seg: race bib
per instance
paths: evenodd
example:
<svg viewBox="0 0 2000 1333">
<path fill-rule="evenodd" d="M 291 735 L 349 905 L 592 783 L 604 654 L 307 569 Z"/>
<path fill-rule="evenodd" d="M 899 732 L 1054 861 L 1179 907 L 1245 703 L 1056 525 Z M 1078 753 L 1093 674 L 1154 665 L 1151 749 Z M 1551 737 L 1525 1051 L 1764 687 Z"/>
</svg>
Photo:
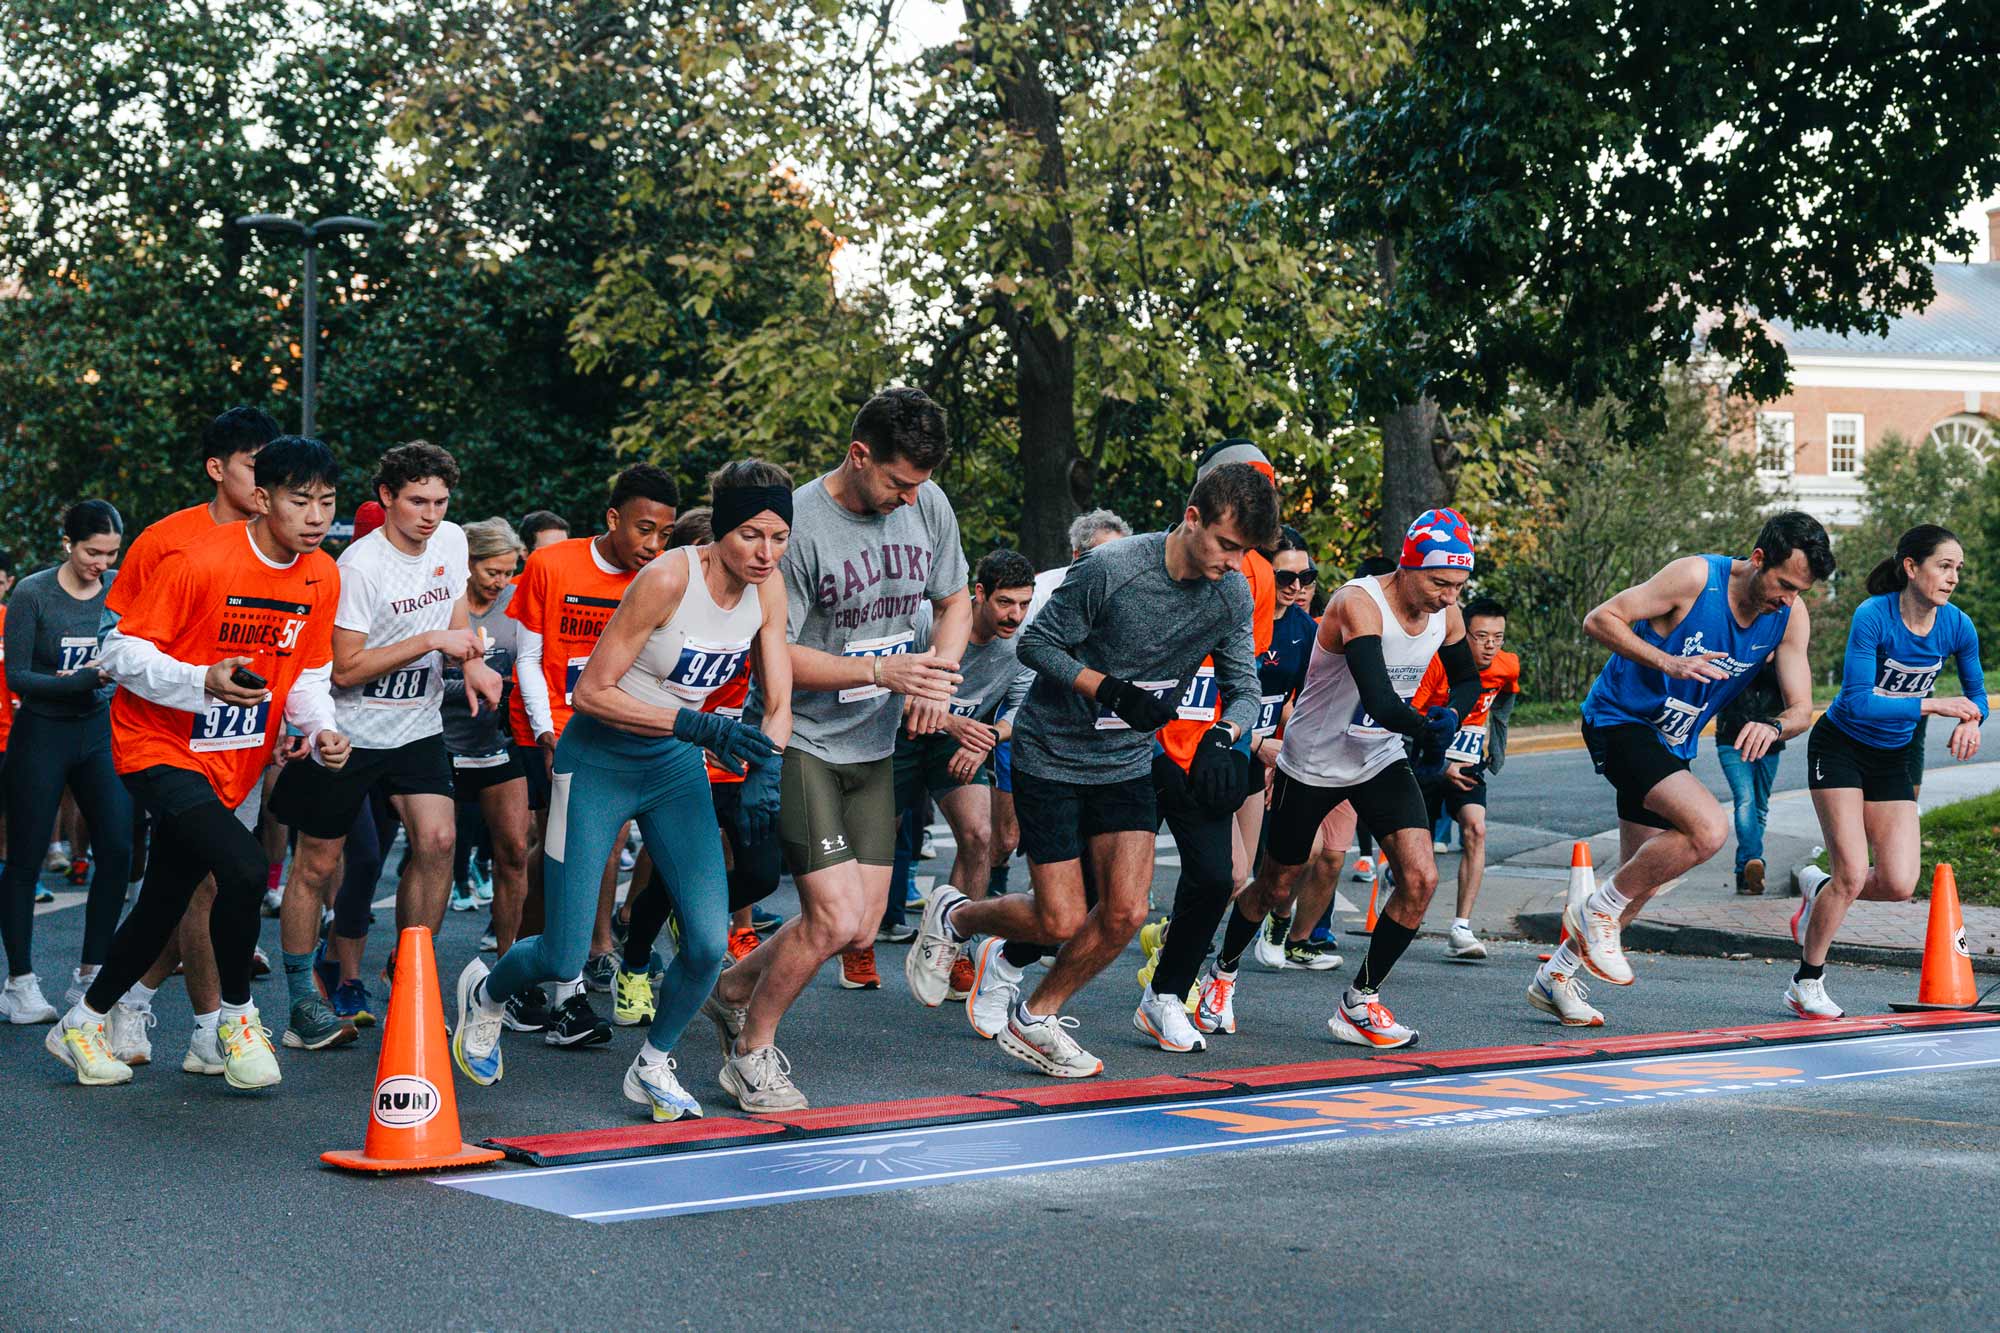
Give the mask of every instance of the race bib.
<svg viewBox="0 0 2000 1333">
<path fill-rule="evenodd" d="M 1104 704 L 1099 703 L 1095 727 L 1099 731 L 1131 730 L 1129 724 Z M 1179 684 L 1178 679 L 1161 681 L 1132 681 L 1135 686 L 1164 701 Z"/>
<path fill-rule="evenodd" d="M 94 667 L 98 659 L 99 641 L 95 636 L 64 636 L 59 640 L 60 661 L 59 672 L 65 674 Z"/>
<path fill-rule="evenodd" d="M 580 678 L 581 673 L 589 659 L 587 655 L 583 657 L 570 658 L 567 664 L 565 675 L 564 702 L 566 706 L 573 706 L 573 699 L 575 688 Z"/>
<path fill-rule="evenodd" d="M 1287 696 L 1283 693 L 1260 695 L 1258 717 L 1255 725 L 1252 729 L 1253 738 L 1261 738 L 1274 734 L 1281 718 L 1283 706 Z"/>
<path fill-rule="evenodd" d="M 842 651 L 841 656 L 852 658 L 877 658 L 906 654 L 912 652 L 915 636 L 914 631 L 906 630 L 899 634 L 867 639 L 851 640 Z M 863 702 L 883 697 L 891 692 L 885 687 L 871 685 L 844 689 L 839 692 L 838 701 L 843 704 Z"/>
<path fill-rule="evenodd" d="M 972 700 L 966 700 L 954 697 L 948 704 L 951 715 L 970 719 L 976 717 L 981 701 L 976 699 Z"/>
<path fill-rule="evenodd" d="M 690 639 L 685 640 L 678 660 L 663 679 L 663 684 L 672 691 L 699 704 L 711 692 L 735 678 L 741 668 L 750 646 L 748 640 L 728 645 Z"/>
<path fill-rule="evenodd" d="M 460 769 L 487 769 L 501 766 L 507 763 L 511 757 L 508 752 L 503 751 L 497 754 L 482 756 L 473 756 L 453 755 L 453 767 Z"/>
<path fill-rule="evenodd" d="M 1483 762 L 1486 754 L 1487 724 L 1466 724 L 1458 730 L 1447 747 L 1445 757 L 1448 763 L 1475 765 Z"/>
<path fill-rule="evenodd" d="M 1365 707 L 1357 702 L 1350 719 L 1346 733 L 1356 738 L 1366 740 L 1380 740 L 1397 734 L 1384 727 L 1366 711 Z"/>
<path fill-rule="evenodd" d="M 744 708 L 741 704 L 736 706 L 718 707 L 713 710 L 716 715 L 731 719 L 740 721 L 744 715 Z"/>
<path fill-rule="evenodd" d="M 1176 711 L 1180 719 L 1190 721 L 1214 721 L 1218 690 L 1213 666 L 1201 666 L 1189 682 L 1177 703 Z"/>
<path fill-rule="evenodd" d="M 1702 712 L 1700 707 L 1670 697 L 1665 699 L 1663 711 L 1654 720 L 1653 725 L 1669 747 L 1677 747 L 1686 743 L 1694 733 Z"/>
<path fill-rule="evenodd" d="M 254 705 L 240 706 L 219 702 L 210 703 L 203 713 L 192 715 L 190 750 L 197 753 L 240 750 L 258 747 L 265 743 L 271 704 L 268 699 Z"/>
<path fill-rule="evenodd" d="M 1885 657 L 1879 664 L 1873 694 L 1878 697 L 1907 698 L 1923 698 L 1930 695 L 1943 664 L 1942 660 L 1928 665 L 1910 665 Z"/>
<path fill-rule="evenodd" d="M 362 688 L 361 699 L 364 704 L 385 707 L 415 707 L 426 703 L 430 690 L 431 666 L 427 663 L 399 668 L 369 682 Z"/>
</svg>

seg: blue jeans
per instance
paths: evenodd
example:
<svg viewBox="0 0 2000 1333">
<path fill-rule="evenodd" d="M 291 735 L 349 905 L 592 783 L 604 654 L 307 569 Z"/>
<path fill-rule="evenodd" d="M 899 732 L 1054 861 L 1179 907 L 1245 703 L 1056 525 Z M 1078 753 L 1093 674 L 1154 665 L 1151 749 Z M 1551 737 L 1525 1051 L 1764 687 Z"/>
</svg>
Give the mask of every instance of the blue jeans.
<svg viewBox="0 0 2000 1333">
<path fill-rule="evenodd" d="M 1735 870 L 1740 873 L 1749 860 L 1763 858 L 1763 841 L 1771 789 L 1778 769 L 1780 754 L 1774 753 L 1754 762 L 1745 761 L 1733 746 L 1717 746 L 1717 755 L 1733 795 L 1736 842 Z"/>
</svg>

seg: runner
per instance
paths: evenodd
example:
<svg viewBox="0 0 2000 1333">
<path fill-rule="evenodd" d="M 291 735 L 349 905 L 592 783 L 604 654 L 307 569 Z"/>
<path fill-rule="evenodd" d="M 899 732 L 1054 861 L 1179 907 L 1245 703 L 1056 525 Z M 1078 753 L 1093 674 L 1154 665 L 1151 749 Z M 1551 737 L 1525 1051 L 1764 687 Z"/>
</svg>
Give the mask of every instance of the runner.
<svg viewBox="0 0 2000 1333">
<path fill-rule="evenodd" d="M 611 616 L 635 576 L 661 552 L 675 522 L 680 493 L 673 476 L 653 464 L 635 464 L 614 479 L 605 516 L 605 530 L 596 536 L 547 541 L 537 549 L 533 545 L 506 613 L 521 626 L 516 646 L 516 705 L 509 711 L 512 735 L 527 778 L 530 809 L 536 814 L 528 855 L 528 891 L 518 931 L 540 936 L 546 927 L 542 875 L 553 759 L 560 736 L 573 713 L 573 689 Z M 557 985 L 552 1007 L 537 984 L 514 991 L 505 1023 L 516 1031 L 543 1031 L 546 1043 L 565 1047 L 605 1044 L 612 1034 L 586 998 L 580 975 Z"/>
<path fill-rule="evenodd" d="M 568 539 L 570 535 L 569 523 L 562 516 L 546 509 L 530 511 L 523 519 L 519 535 L 527 554 L 531 555 L 544 548 Z"/>
<path fill-rule="evenodd" d="M 396 928 L 424 926 L 436 936 L 445 912 L 456 829 L 451 766 L 442 736 L 442 659 L 461 662 L 471 706 L 499 707 L 503 682 L 482 662 L 483 644 L 470 628 L 464 597 L 468 564 L 465 532 L 444 517 L 460 472 L 449 452 L 422 440 L 395 446 L 381 456 L 371 486 L 386 515 L 383 527 L 350 545 L 340 558 L 341 594 L 333 640 L 336 725 L 353 747 L 349 762 L 337 771 L 315 765 L 287 766 L 272 794 L 271 814 L 298 832 L 281 920 L 281 942 L 291 1005 L 284 1045 L 314 1051 L 352 1039 L 353 1032 L 318 995 L 313 983 L 313 954 L 345 841 L 373 790 L 380 788 L 400 818 L 410 843 L 397 891 Z M 393 977 L 393 946 L 383 976 Z"/>
<path fill-rule="evenodd" d="M 99 970 L 123 907 L 131 862 L 132 805 L 111 760 L 108 677 L 98 667 L 103 602 L 116 576 L 110 568 L 122 544 L 123 519 L 110 503 L 94 498 L 69 507 L 62 520 L 66 557 L 61 564 L 23 579 L 15 590 L 6 627 L 12 650 L 5 655 L 6 684 L 23 708 L 14 732 L 18 761 L 6 784 L 7 870 L 0 882 L 0 933 L 4 933 L 9 976 L 0 993 L 0 1016 L 14 1023 L 53 1022 L 58 1015 L 42 994 L 30 959 L 37 874 L 65 789 L 72 790 L 93 832 L 94 871 L 87 900 L 80 966 L 74 972 L 65 1007 L 73 1006 Z"/>
<path fill-rule="evenodd" d="M 1594 766 L 1616 791 L 1621 850 L 1619 867 L 1588 900 L 1565 909 L 1566 939 L 1537 973 L 1527 992 L 1529 1003 L 1569 1025 L 1601 1025 L 1603 1015 L 1586 1000 L 1580 969 L 1620 987 L 1634 981 L 1619 940 L 1623 926 L 1664 886 L 1712 857 L 1729 837 L 1729 818 L 1700 779 L 1689 772 L 1703 725 L 1738 693 L 1765 659 L 1773 658 L 1786 707 L 1774 725 L 1750 722 L 1734 738 L 1740 755 L 1753 763 L 1775 742 L 1798 735 L 1812 720 L 1811 681 L 1807 652 L 1810 619 L 1799 597 L 1835 568 L 1827 537 L 1819 522 L 1801 511 L 1785 511 L 1768 518 L 1748 559 L 1711 555 L 1677 558 L 1645 583 L 1618 593 L 1585 616 L 1584 631 L 1613 652 L 1582 703 L 1583 736 Z"/>
<path fill-rule="evenodd" d="M 1443 771 L 1444 749 L 1478 690 L 1478 677 L 1456 600 L 1475 566 L 1470 531 L 1457 512 L 1446 509 L 1421 514 L 1408 529 L 1395 573 L 1352 580 L 1335 594 L 1324 614 L 1278 759 L 1268 815 L 1263 869 L 1233 909 L 1218 957 L 1204 978 L 1197 1022 L 1232 1018 L 1237 963 L 1267 911 L 1292 902 L 1326 817 L 1344 802 L 1372 829 L 1395 876 L 1397 890 L 1378 917 L 1365 960 L 1327 1024 L 1336 1040 L 1384 1050 L 1415 1043 L 1418 1033 L 1399 1023 L 1379 998 L 1379 988 L 1417 933 L 1436 887 L 1437 873 L 1420 782 Z M 1454 704 L 1418 712 L 1409 704 L 1432 657 L 1442 656 Z M 1414 767 L 1404 747 L 1405 736 L 1420 742 Z"/>
<path fill-rule="evenodd" d="M 251 963 L 266 865 L 261 845 L 234 813 L 270 761 L 279 717 L 303 734 L 284 743 L 291 762 L 338 769 L 347 759 L 348 741 L 334 730 L 330 680 L 334 615 L 340 589 L 338 569 L 318 548 L 332 520 L 338 468 L 330 451 L 317 440 L 283 436 L 259 450 L 254 470 L 263 514 L 247 523 L 222 524 L 158 567 L 144 598 L 107 637 L 100 664 L 119 684 L 111 709 L 114 762 L 135 797 L 155 815 L 155 831 L 140 899 L 117 930 L 101 972 L 44 1043 L 86 1086 L 130 1081 L 131 1067 L 114 1056 L 105 1038 L 106 1017 L 160 953 L 205 875 L 218 886 L 209 924 L 220 976 L 222 1073 L 234 1088 L 264 1087 L 281 1081 L 275 1054 L 250 995 Z"/>
<path fill-rule="evenodd" d="M 1459 961 L 1481 961 L 1487 957 L 1485 946 L 1472 931 L 1471 918 L 1482 883 L 1486 857 L 1487 774 L 1497 773 L 1504 762 L 1504 727 L 1519 693 L 1520 663 L 1515 655 L 1503 650 L 1507 615 L 1499 602 L 1482 596 L 1463 609 L 1473 663 L 1480 672 L 1479 693 L 1447 747 L 1443 774 L 1423 789 L 1432 825 L 1444 814 L 1459 826 L 1461 843 L 1455 912 L 1447 943 L 1446 956 Z M 1451 691 L 1442 661 L 1433 658 L 1411 704 L 1420 712 L 1448 703 Z"/>
<path fill-rule="evenodd" d="M 655 1122 L 703 1114 L 677 1079 L 673 1048 L 712 990 L 725 960 L 728 885 L 718 841 L 700 834 L 714 810 L 702 751 L 712 752 L 724 768 L 747 770 L 738 818 L 745 840 L 754 841 L 777 819 L 783 748 L 791 730 L 786 584 L 772 578 L 789 539 L 793 500 L 790 476 L 772 464 L 751 460 L 729 464 L 711 478 L 713 525 L 721 539 L 654 562 L 634 580 L 601 636 L 574 688 L 575 717 L 557 748 L 545 875 L 551 888 L 546 932 L 517 944 L 491 972 L 476 955 L 459 978 L 454 1060 L 476 1084 L 492 1084 L 504 1072 L 499 1044 L 505 1000 L 522 986 L 575 976 L 590 944 L 602 868 L 624 823 L 638 822 L 682 924 L 678 950 L 667 969 L 647 1042 L 624 1075 L 624 1096 L 650 1108 Z M 731 679 L 754 651 L 763 704 L 763 730 L 700 708 L 712 691 Z"/>
<path fill-rule="evenodd" d="M 263 446 L 283 433 L 275 420 L 260 409 L 241 406 L 224 411 L 204 427 L 201 439 L 202 468 L 212 487 L 211 499 L 172 513 L 145 528 L 126 550 L 117 579 L 106 596 L 99 638 L 105 641 L 120 618 L 138 605 L 160 563 L 222 525 L 247 521 L 259 515 L 261 504 L 253 460 Z M 211 939 L 210 914 L 215 895 L 215 883 L 205 878 L 195 891 L 185 915 L 161 955 L 110 1014 L 109 1037 L 114 1054 L 134 1062 L 150 1061 L 151 999 L 168 977 L 181 970 L 194 1021 L 182 1067 L 187 1073 L 221 1076 L 225 1066 L 219 1039 L 221 995 Z M 252 783 L 236 811 L 239 821 L 254 835 L 262 809 L 263 783 Z"/>
<path fill-rule="evenodd" d="M 783 1015 L 823 963 L 842 949 L 871 949 L 889 892 L 895 835 L 893 760 L 898 722 L 918 737 L 944 730 L 972 620 L 966 568 L 953 507 L 929 476 L 944 459 L 948 440 L 943 412 L 918 389 L 898 387 L 877 392 L 857 414 L 841 465 L 795 492 L 792 537 L 783 559 L 791 647 L 793 732 L 784 756 L 781 837 L 801 901 L 801 913 L 723 974 L 704 1010 L 718 1027 L 727 1056 L 720 1082 L 745 1111 L 793 1111 L 808 1106 L 774 1040 Z M 930 652 L 914 652 L 916 606 L 930 600 L 936 616 Z M 760 718 L 761 689 L 753 688 L 746 717 Z"/>
<path fill-rule="evenodd" d="M 1791 925 L 1803 959 L 1783 997 L 1790 1010 L 1807 1019 L 1838 1019 L 1844 1012 L 1829 998 L 1823 981 L 1828 951 L 1854 900 L 1902 902 L 1913 898 L 1920 867 L 1919 812 L 1905 757 L 1919 718 L 1934 715 L 1954 720 L 1948 752 L 1961 763 L 1977 756 L 1988 707 L 1977 633 L 1969 616 L 1949 602 L 1964 572 L 1964 552 L 1954 532 L 1928 523 L 1903 533 L 1894 553 L 1869 572 L 1866 599 L 1853 613 L 1839 694 L 1810 732 L 1807 776 L 1833 873 L 1806 865 L 1797 874 L 1802 900 Z M 1954 662 L 1964 696 L 1942 699 L 1932 693 L 1946 659 Z"/>
<path fill-rule="evenodd" d="M 948 888 L 931 895 L 909 969 L 914 993 L 926 1005 L 940 1002 L 963 940 L 987 934 L 975 958 L 974 1016 L 984 992 L 1019 988 L 1020 966 L 1002 955 L 1009 946 L 1061 946 L 1047 974 L 996 1034 L 1001 1049 L 1048 1075 L 1073 1078 L 1095 1076 L 1103 1066 L 1068 1034 L 1077 1021 L 1060 1014 L 1064 1003 L 1117 957 L 1146 918 L 1159 813 L 1153 774 L 1153 734 L 1176 717 L 1175 701 L 1205 658 L 1212 658 L 1223 711 L 1198 744 L 1186 782 L 1192 800 L 1225 814 L 1239 804 L 1247 772 L 1235 747 L 1257 721 L 1257 680 L 1252 642 L 1253 597 L 1240 572 L 1247 553 L 1278 538 L 1276 494 L 1268 477 L 1246 462 L 1216 466 L 1198 481 L 1174 530 L 1107 543 L 1076 564 L 1023 636 L 1018 653 L 1037 676 L 1018 717 L 1015 786 L 1034 893 L 972 902 Z M 1083 857 L 1087 848 L 1098 898 L 1086 912 Z M 1171 996 L 1167 1004 L 1134 1014 L 1158 1025 L 1167 1009 L 1187 1021 Z"/>
</svg>

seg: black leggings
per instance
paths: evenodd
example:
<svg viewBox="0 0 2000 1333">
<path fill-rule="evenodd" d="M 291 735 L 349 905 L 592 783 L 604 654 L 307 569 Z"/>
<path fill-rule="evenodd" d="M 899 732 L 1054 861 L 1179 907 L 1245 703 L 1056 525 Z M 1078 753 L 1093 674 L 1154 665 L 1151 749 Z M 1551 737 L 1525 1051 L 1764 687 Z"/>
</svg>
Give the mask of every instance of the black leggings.
<svg viewBox="0 0 2000 1333">
<path fill-rule="evenodd" d="M 260 930 L 260 906 L 269 865 L 260 842 L 219 799 L 203 774 L 159 765 L 125 776 L 132 795 L 155 816 L 148 868 L 138 901 L 113 936 L 105 963 L 85 996 L 85 1004 L 95 1013 L 107 1013 L 148 970 L 171 939 L 202 879 L 213 876 L 217 894 L 209 922 L 223 1002 L 243 1006 L 251 1000 L 252 953 Z"/>
<path fill-rule="evenodd" d="M 77 719 L 52 718 L 23 710 L 18 714 L 9 740 L 14 760 L 7 768 L 5 802 L 8 824 L 6 876 L 0 883 L 0 920 L 10 976 L 32 972 L 33 894 L 66 786 L 73 792 L 91 831 L 94 869 L 87 900 L 81 960 L 86 967 L 103 963 L 123 906 L 132 858 L 132 799 L 113 767 L 108 711 Z"/>
<path fill-rule="evenodd" d="M 377 789 L 363 802 L 345 843 L 343 877 L 333 902 L 332 934 L 344 939 L 365 939 L 369 932 L 374 896 L 388 847 L 393 844 L 398 821 L 388 798 Z"/>
<path fill-rule="evenodd" d="M 1156 995 L 1184 995 L 1194 981 L 1232 899 L 1234 887 L 1233 848 L 1234 813 L 1218 814 L 1200 805 L 1191 795 L 1176 765 L 1172 773 L 1164 773 L 1161 764 L 1173 765 L 1172 759 L 1162 756 L 1154 762 L 1160 815 L 1174 836 L 1182 864 L 1167 934 L 1152 983 Z"/>
<path fill-rule="evenodd" d="M 729 909 L 732 913 L 760 902 L 777 889 L 783 869 L 783 849 L 775 830 L 760 843 L 746 847 L 741 843 L 734 824 L 742 784 L 716 784 L 711 788 L 718 822 L 731 853 L 728 875 Z M 629 899 L 630 922 L 623 960 L 624 970 L 636 972 L 648 970 L 652 950 L 671 910 L 671 899 L 655 869 Z"/>
</svg>

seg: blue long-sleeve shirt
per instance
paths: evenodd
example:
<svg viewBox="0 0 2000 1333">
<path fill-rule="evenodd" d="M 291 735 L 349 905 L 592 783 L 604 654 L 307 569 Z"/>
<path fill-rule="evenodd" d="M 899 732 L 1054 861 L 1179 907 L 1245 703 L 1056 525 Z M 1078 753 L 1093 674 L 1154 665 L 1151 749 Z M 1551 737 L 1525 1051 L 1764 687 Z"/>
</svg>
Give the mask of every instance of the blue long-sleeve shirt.
<svg viewBox="0 0 2000 1333">
<path fill-rule="evenodd" d="M 1944 660 L 1954 659 L 1964 692 L 1977 706 L 1983 721 L 1989 712 L 1977 634 L 1970 618 L 1954 605 L 1940 607 L 1928 634 L 1913 633 L 1902 618 L 1898 592 L 1868 598 L 1853 614 L 1845 655 L 1841 692 L 1827 711 L 1828 718 L 1853 739 L 1880 749 L 1901 749 L 1909 743 L 1919 723 L 1922 701 L 1932 693 Z"/>
</svg>

